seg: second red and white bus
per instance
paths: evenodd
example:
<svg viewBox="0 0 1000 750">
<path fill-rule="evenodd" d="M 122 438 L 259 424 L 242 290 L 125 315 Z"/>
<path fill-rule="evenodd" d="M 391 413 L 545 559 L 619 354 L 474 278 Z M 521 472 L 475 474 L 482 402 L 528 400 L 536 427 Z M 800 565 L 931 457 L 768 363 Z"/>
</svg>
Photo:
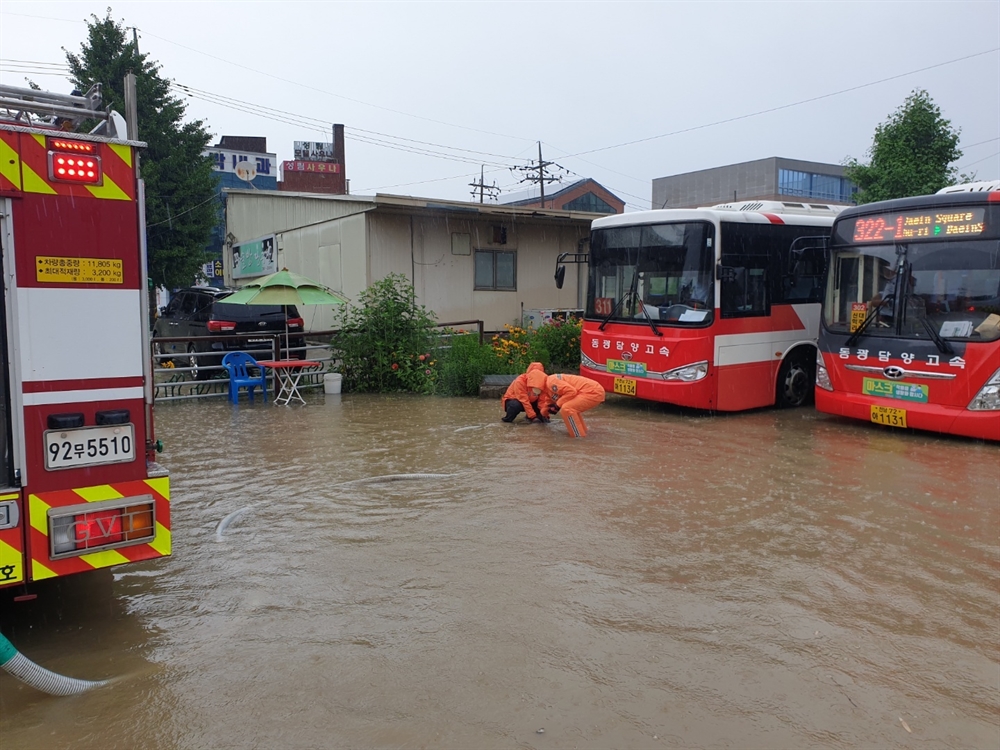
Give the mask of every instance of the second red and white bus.
<svg viewBox="0 0 1000 750">
<path fill-rule="evenodd" d="M 921 429 L 1000 442 L 1000 182 L 946 188 L 938 194 L 869 204 L 844 210 L 834 225 L 822 329 L 820 333 L 816 405 L 821 412 L 897 427 Z"/>
<path fill-rule="evenodd" d="M 753 201 L 705 208 L 654 210 L 597 219 L 592 226 L 589 255 L 572 257 L 588 264 L 586 300 L 581 341 L 581 374 L 601 383 L 606 391 L 705 410 L 736 411 L 773 405 L 796 406 L 808 403 L 813 397 L 816 349 L 827 245 L 831 225 L 840 208 L 831 205 Z M 566 271 L 556 269 L 559 285 Z"/>
</svg>

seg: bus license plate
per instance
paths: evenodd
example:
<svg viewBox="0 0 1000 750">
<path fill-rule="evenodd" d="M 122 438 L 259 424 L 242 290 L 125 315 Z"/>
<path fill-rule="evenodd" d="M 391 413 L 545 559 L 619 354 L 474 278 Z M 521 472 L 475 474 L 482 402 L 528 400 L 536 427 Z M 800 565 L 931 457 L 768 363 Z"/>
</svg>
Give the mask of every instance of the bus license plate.
<svg viewBox="0 0 1000 750">
<path fill-rule="evenodd" d="M 871 405 L 870 419 L 873 423 L 903 428 L 907 428 L 906 415 L 906 410 L 892 407 L 888 407 L 875 405 Z"/>
<path fill-rule="evenodd" d="M 621 378 L 615 377 L 613 384 L 613 392 L 616 393 L 632 396 L 636 396 L 636 380 L 629 378 Z"/>
<path fill-rule="evenodd" d="M 130 424 L 115 425 L 62 430 L 49 430 L 44 433 L 45 449 L 45 470 L 55 470 L 76 468 L 95 465 L 128 462 L 135 460 L 134 426 Z"/>
</svg>

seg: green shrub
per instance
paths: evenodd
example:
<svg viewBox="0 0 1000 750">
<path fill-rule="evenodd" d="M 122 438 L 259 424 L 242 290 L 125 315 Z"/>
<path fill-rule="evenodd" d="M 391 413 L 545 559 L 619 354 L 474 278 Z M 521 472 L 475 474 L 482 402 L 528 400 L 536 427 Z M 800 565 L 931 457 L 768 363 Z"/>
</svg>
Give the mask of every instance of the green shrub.
<svg viewBox="0 0 1000 750">
<path fill-rule="evenodd" d="M 583 320 L 571 318 L 565 321 L 554 320 L 536 329 L 530 329 L 529 349 L 539 354 L 543 352 L 549 357 L 545 361 L 538 355 L 530 361 L 541 361 L 547 367 L 577 371 L 581 361 L 580 341 Z"/>
<path fill-rule="evenodd" d="M 531 361 L 539 361 L 532 358 L 532 352 L 531 341 L 533 337 L 533 330 L 509 325 L 504 325 L 505 333 L 494 335 L 491 339 L 491 347 L 497 359 L 507 367 L 503 372 L 524 372 Z"/>
<path fill-rule="evenodd" d="M 404 275 L 392 274 L 368 287 L 360 296 L 358 305 L 344 305 L 340 311 L 338 332 L 332 340 L 334 355 L 340 362 L 338 370 L 343 376 L 343 390 L 357 392 L 398 392 L 433 393 L 437 376 L 435 359 L 431 355 L 435 322 L 432 314 L 416 302 L 414 289 Z"/>
<path fill-rule="evenodd" d="M 443 395 L 460 396 L 477 396 L 484 376 L 491 374 L 518 374 L 525 370 L 498 357 L 491 344 L 480 344 L 478 334 L 462 334 L 457 333 L 441 337 L 441 347 L 435 351 L 438 363 L 437 392 Z"/>
</svg>

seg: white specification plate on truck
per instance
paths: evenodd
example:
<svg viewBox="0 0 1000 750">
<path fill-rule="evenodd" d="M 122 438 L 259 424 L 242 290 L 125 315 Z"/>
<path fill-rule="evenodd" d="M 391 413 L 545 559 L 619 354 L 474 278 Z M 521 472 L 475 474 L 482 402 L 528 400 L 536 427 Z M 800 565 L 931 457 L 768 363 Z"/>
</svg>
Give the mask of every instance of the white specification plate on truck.
<svg viewBox="0 0 1000 750">
<path fill-rule="evenodd" d="M 89 427 L 61 430 L 49 430 L 44 433 L 46 470 L 70 469 L 96 465 L 129 462 L 135 459 L 134 425 L 130 424 Z"/>
</svg>

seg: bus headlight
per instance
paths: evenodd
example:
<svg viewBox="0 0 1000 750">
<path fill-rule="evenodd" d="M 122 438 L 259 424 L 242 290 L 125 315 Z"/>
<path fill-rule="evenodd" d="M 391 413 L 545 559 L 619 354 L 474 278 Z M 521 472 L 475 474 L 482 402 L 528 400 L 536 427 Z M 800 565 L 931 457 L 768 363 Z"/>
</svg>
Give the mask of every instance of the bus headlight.
<svg viewBox="0 0 1000 750">
<path fill-rule="evenodd" d="M 828 391 L 833 391 L 832 383 L 831 383 L 828 372 L 825 366 L 825 362 L 821 352 L 817 350 L 816 367 L 816 386 Z"/>
<path fill-rule="evenodd" d="M 707 376 L 708 362 L 703 361 L 694 364 L 688 365 L 664 372 L 661 377 L 666 381 L 696 382 Z"/>
<path fill-rule="evenodd" d="M 1000 370 L 997 370 L 978 393 L 968 406 L 968 410 L 980 410 L 985 411 L 1000 410 Z"/>
</svg>

